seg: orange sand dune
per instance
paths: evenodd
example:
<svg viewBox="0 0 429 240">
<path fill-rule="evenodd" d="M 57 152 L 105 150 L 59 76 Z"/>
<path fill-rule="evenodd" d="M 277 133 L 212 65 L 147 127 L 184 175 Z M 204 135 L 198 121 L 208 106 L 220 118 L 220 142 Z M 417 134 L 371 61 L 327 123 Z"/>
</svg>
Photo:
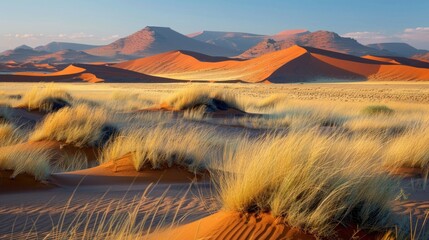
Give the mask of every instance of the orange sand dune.
<svg viewBox="0 0 429 240">
<path fill-rule="evenodd" d="M 13 192 L 17 192 L 35 190 L 43 190 L 48 189 L 53 187 L 53 185 L 49 184 L 46 182 L 40 182 L 35 180 L 34 177 L 28 174 L 20 174 L 14 178 L 10 178 L 14 172 L 10 170 L 0 170 L 0 194 L 8 193 Z"/>
<path fill-rule="evenodd" d="M 79 184 L 82 185 L 108 185 L 129 184 L 133 182 L 154 183 L 160 182 L 161 183 L 188 183 L 194 180 L 200 179 L 200 177 L 178 167 L 167 168 L 162 170 L 152 169 L 145 169 L 141 171 L 136 171 L 132 162 L 132 158 L 131 153 L 123 157 L 95 167 L 83 170 L 52 175 L 50 181 L 57 185 L 75 186 Z"/>
<path fill-rule="evenodd" d="M 314 235 L 300 231 L 299 229 L 290 227 L 283 223 L 278 219 L 276 219 L 269 214 L 263 214 L 257 215 L 251 214 L 245 215 L 235 212 L 219 212 L 217 213 L 189 224 L 173 229 L 169 229 L 160 233 L 153 233 L 148 239 L 165 239 L 176 240 L 199 239 L 248 239 L 289 239 L 291 240 L 320 239 Z M 377 235 L 373 234 L 372 235 L 366 234 L 362 231 L 354 233 L 356 229 L 351 228 L 338 227 L 337 232 L 338 239 L 379 239 Z"/>
<path fill-rule="evenodd" d="M 18 151 L 29 151 L 37 149 L 49 151 L 51 154 L 51 158 L 52 164 L 59 163 L 58 161 L 68 160 L 68 157 L 72 157 L 79 153 L 85 155 L 90 165 L 95 164 L 98 152 L 94 149 L 90 148 L 81 148 L 55 141 L 42 141 L 38 142 L 28 142 L 4 147 L 0 147 L 0 151 Z M 13 170 L 0 170 L 0 193 L 5 192 L 11 192 L 27 190 L 35 190 L 51 188 L 53 185 L 46 181 L 42 182 L 36 181 L 34 177 L 25 173 L 19 174 L 13 179 L 9 178 L 13 175 Z"/>
<path fill-rule="evenodd" d="M 261 82 L 265 81 L 279 83 L 319 80 L 379 80 L 388 81 L 392 80 L 413 81 L 429 81 L 429 68 L 423 68 L 390 62 L 386 62 L 386 59 L 379 59 L 363 58 L 330 51 L 307 47 L 295 46 L 286 49 L 266 54 L 259 57 L 247 60 L 237 60 L 233 59 L 208 61 L 202 57 L 186 51 L 173 51 L 149 57 L 125 62 L 113 66 L 155 76 L 176 79 L 194 81 L 230 81 Z"/>
<path fill-rule="evenodd" d="M 362 56 L 362 58 L 378 61 L 383 62 L 394 64 L 400 64 L 400 63 L 393 59 L 386 57 L 382 57 L 370 55 L 364 55 L 366 56 Z"/>
<path fill-rule="evenodd" d="M 95 75 L 91 73 L 82 73 L 81 75 L 76 78 L 78 78 L 84 80 L 82 81 L 93 83 L 104 82 L 104 79 L 99 78 Z"/>
<path fill-rule="evenodd" d="M 71 65 L 70 65 L 64 69 L 63 70 L 51 73 L 46 73 L 32 72 L 28 72 L 16 73 L 13 75 L 26 76 L 47 77 L 54 76 L 62 76 L 73 75 L 81 73 L 83 73 L 86 69 L 78 67 Z"/>
<path fill-rule="evenodd" d="M 97 65 L 87 64 L 77 64 L 73 65 L 69 65 L 60 71 L 43 73 L 39 72 L 23 72 L 7 74 L 0 74 L 0 82 L 88 82 L 92 83 L 105 82 L 120 82 L 125 83 L 129 82 L 136 83 L 164 83 L 178 81 L 176 80 L 168 79 L 160 77 L 152 76 L 123 69 L 116 68 L 105 65 L 95 64 Z"/>
</svg>

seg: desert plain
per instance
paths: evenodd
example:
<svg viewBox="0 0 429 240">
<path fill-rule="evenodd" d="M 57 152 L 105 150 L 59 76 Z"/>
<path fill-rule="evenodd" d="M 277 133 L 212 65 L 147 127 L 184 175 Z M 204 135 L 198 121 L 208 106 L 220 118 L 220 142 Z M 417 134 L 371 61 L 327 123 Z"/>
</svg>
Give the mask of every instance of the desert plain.
<svg viewBox="0 0 429 240">
<path fill-rule="evenodd" d="M 429 83 L 401 82 L 306 83 L 274 84 L 211 83 L 0 83 L 1 120 L 0 165 L 1 170 L 0 193 L 0 237 L 6 239 L 287 239 L 339 238 L 344 239 L 400 239 L 410 237 L 425 239 L 428 233 L 426 224 L 429 206 L 429 192 L 427 188 L 429 129 Z"/>
</svg>

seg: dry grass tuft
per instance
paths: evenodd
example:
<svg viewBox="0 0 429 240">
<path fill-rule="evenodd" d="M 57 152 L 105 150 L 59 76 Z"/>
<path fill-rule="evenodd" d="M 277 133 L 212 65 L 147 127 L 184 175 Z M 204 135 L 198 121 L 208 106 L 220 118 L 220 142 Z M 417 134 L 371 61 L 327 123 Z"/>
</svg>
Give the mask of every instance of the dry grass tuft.
<svg viewBox="0 0 429 240">
<path fill-rule="evenodd" d="M 20 129 L 16 128 L 14 125 L 5 123 L 0 123 L 0 147 L 11 145 L 13 145 L 24 141 L 24 134 L 22 133 Z"/>
<path fill-rule="evenodd" d="M 332 236 L 335 228 L 338 224 L 356 224 L 360 227 L 375 230 L 384 230 L 390 226 L 390 202 L 395 196 L 395 184 L 392 179 L 380 171 L 380 144 L 377 140 L 363 137 L 352 139 L 338 136 L 334 137 L 322 136 L 314 132 L 300 132 L 281 137 L 275 136 L 266 137 L 256 140 L 243 141 L 238 148 L 226 153 L 224 167 L 229 172 L 219 172 L 217 183 L 221 200 L 225 209 L 246 212 L 271 212 L 274 216 L 283 218 L 288 224 L 321 236 Z"/>
<path fill-rule="evenodd" d="M 126 154 L 131 153 L 135 168 L 138 171 L 146 167 L 155 168 L 163 168 L 175 165 L 186 167 L 190 171 L 196 173 L 206 168 L 210 161 L 221 156 L 225 142 L 213 129 L 207 129 L 203 127 L 187 127 L 179 124 L 172 126 L 163 126 L 132 129 L 121 134 L 112 142 L 104 148 L 101 161 L 102 162 L 118 159 Z"/>
<path fill-rule="evenodd" d="M 53 155 L 51 151 L 45 149 L 39 148 L 27 148 L 23 149 L 19 146 L 12 146 L 5 149 L 4 147 L 0 153 L 0 170 L 13 170 L 12 178 L 22 173 L 26 173 L 34 176 L 36 180 L 43 180 L 47 178 L 51 172 L 50 160 L 51 160 Z"/>
<path fill-rule="evenodd" d="M 368 106 L 363 109 L 362 112 L 363 114 L 370 115 L 390 115 L 394 113 L 394 110 L 384 105 L 371 105 L 373 106 Z"/>
<path fill-rule="evenodd" d="M 52 140 L 59 141 L 78 146 L 102 146 L 111 136 L 116 131 L 114 127 L 110 127 L 107 123 L 107 114 L 102 108 L 92 108 L 85 105 L 79 105 L 71 108 L 67 107 L 49 115 L 37 126 L 34 132 L 30 134 L 29 141 Z"/>
<path fill-rule="evenodd" d="M 48 86 L 37 87 L 33 88 L 26 93 L 20 101 L 18 106 L 24 107 L 30 110 L 38 110 L 46 112 L 51 112 L 56 111 L 66 106 L 70 106 L 73 99 L 71 95 L 66 91 L 59 88 L 54 87 L 54 85 L 46 85 Z"/>
<path fill-rule="evenodd" d="M 427 125 L 426 128 L 411 129 L 404 134 L 398 137 L 393 139 L 387 144 L 387 148 L 385 152 L 384 160 L 384 164 L 388 166 L 401 167 L 417 167 L 423 169 L 426 173 L 429 172 L 429 128 Z"/>
<path fill-rule="evenodd" d="M 220 108 L 227 108 L 229 107 L 238 108 L 237 102 L 236 102 L 234 97 L 230 94 L 228 92 L 214 91 L 207 87 L 203 87 L 194 87 L 186 88 L 174 94 L 163 100 L 163 104 L 171 107 L 175 110 L 184 110 L 188 109 L 197 108 L 204 106 L 210 110 L 217 110 Z"/>
</svg>

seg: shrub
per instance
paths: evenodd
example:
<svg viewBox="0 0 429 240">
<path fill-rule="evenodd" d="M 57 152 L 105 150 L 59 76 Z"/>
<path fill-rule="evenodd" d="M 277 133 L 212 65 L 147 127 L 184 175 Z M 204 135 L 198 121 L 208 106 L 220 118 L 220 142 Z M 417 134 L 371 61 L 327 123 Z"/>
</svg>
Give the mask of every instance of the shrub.
<svg viewBox="0 0 429 240">
<path fill-rule="evenodd" d="M 394 113 L 394 110 L 384 105 L 371 105 L 373 106 L 368 106 L 362 110 L 363 114 L 370 115 L 390 115 Z"/>
</svg>

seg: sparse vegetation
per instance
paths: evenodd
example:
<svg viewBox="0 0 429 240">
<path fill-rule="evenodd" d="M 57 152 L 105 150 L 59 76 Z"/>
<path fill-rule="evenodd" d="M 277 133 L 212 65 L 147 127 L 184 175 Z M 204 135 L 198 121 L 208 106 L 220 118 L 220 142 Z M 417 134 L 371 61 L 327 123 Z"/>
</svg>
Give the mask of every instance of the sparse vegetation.
<svg viewBox="0 0 429 240">
<path fill-rule="evenodd" d="M 362 112 L 367 115 L 390 115 L 394 113 L 394 110 L 384 105 L 374 105 L 372 106 L 368 106 L 363 109 Z"/>
<path fill-rule="evenodd" d="M 267 90 L 264 96 L 259 92 L 241 96 L 234 95 L 234 87 L 193 87 L 174 92 L 168 91 L 150 96 L 136 90 L 122 90 L 103 98 L 71 98 L 70 93 L 51 86 L 31 90 L 18 102 L 27 103 L 26 108 L 50 111 L 33 128 L 24 130 L 14 125 L 15 118 L 9 117 L 10 108 L 5 108 L 4 119 L 12 119 L 0 124 L 0 170 L 13 170 L 13 176 L 23 173 L 31 174 L 38 180 L 47 179 L 51 173 L 83 169 L 89 166 L 87 156 L 79 151 L 54 158 L 51 151 L 36 148 L 20 149 L 18 143 L 52 140 L 79 147 L 91 146 L 101 151 L 100 163 L 115 161 L 127 155 L 131 157 L 135 170 L 140 171 L 150 168 L 159 169 L 173 167 L 187 168 L 192 173 L 209 172 L 217 191 L 219 202 L 226 209 L 248 214 L 269 213 L 284 223 L 322 237 L 334 237 L 337 226 L 356 226 L 364 231 L 388 232 L 387 236 L 392 236 L 395 226 L 399 229 L 393 236 L 406 237 L 409 223 L 398 221 L 392 217 L 392 205 L 399 193 L 409 195 L 398 187 L 397 178 L 388 174 L 389 168 L 413 167 L 421 169 L 426 178 L 429 171 L 428 135 L 429 111 L 420 105 L 389 103 L 389 107 L 382 105 L 370 105 L 366 102 L 358 103 L 335 103 L 319 101 L 295 101 L 292 93 L 279 95 Z M 99 228 L 89 229 L 92 223 L 80 221 L 80 227 L 84 225 L 88 235 L 102 237 L 109 236 L 132 237 L 139 232 L 151 232 L 145 224 L 132 224 L 140 212 L 132 210 L 126 218 L 122 211 L 119 216 L 103 215 L 106 219 Z M 221 118 L 211 117 L 210 111 L 222 110 L 232 108 L 254 114 Z M 49 231 L 51 235 L 59 238 L 80 236 L 79 226 Z M 65 99 L 69 105 L 65 105 L 59 109 L 45 104 L 43 99 Z M 157 102 L 169 111 L 155 111 Z"/>
<path fill-rule="evenodd" d="M 219 182 L 217 183 L 224 208 L 244 212 L 270 212 L 276 217 L 281 217 L 288 224 L 322 236 L 332 236 L 335 226 L 340 222 L 344 224 L 356 223 L 361 227 L 373 230 L 385 230 L 391 226 L 390 211 L 390 202 L 395 196 L 395 184 L 391 178 L 380 171 L 380 143 L 374 139 L 362 137 L 351 139 L 339 136 L 329 137 L 320 135 L 316 132 L 302 132 L 279 137 L 272 136 L 241 142 L 240 146 L 228 154 L 223 165 L 229 172 L 220 172 Z"/>
<path fill-rule="evenodd" d="M 18 106 L 24 107 L 30 110 L 38 110 L 44 112 L 53 112 L 58 110 L 64 107 L 70 106 L 73 99 L 71 95 L 66 91 L 62 89 L 54 87 L 54 85 L 48 85 L 46 86 L 36 87 L 25 93 L 24 97 L 20 101 Z"/>
<path fill-rule="evenodd" d="M 2 148 L 0 152 L 0 170 L 13 170 L 13 174 L 10 176 L 13 178 L 22 173 L 26 173 L 35 177 L 36 180 L 44 180 L 48 177 L 51 172 L 50 160 L 52 159 L 52 152 L 48 150 L 41 148 L 22 148 L 19 146 L 14 145 L 6 148 Z"/>
<path fill-rule="evenodd" d="M 79 146 L 100 146 L 107 142 L 110 137 L 115 134 L 115 127 L 108 124 L 108 119 L 107 114 L 102 108 L 92 108 L 85 105 L 79 105 L 77 106 L 64 108 L 47 116 L 36 128 L 34 132 L 30 134 L 29 141 L 52 140 L 59 141 Z"/>
<path fill-rule="evenodd" d="M 126 154 L 131 153 L 134 164 L 136 170 L 141 170 L 146 167 L 158 169 L 169 167 L 176 165 L 184 167 L 190 171 L 196 173 L 207 168 L 210 162 L 221 156 L 226 143 L 214 130 L 201 127 L 188 127 L 180 125 L 166 126 L 161 126 L 156 127 L 142 128 L 137 130 L 132 129 L 119 135 L 114 141 L 104 148 L 103 155 L 101 162 L 106 162 L 112 160 L 118 159 Z"/>
</svg>

